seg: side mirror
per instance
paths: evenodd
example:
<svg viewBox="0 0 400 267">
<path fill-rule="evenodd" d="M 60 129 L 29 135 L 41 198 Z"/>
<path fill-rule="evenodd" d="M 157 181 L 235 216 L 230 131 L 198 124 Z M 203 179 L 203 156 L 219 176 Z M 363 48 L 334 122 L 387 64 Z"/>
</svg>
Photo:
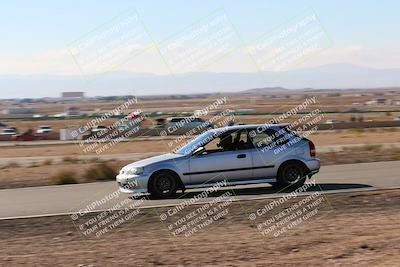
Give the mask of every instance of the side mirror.
<svg viewBox="0 0 400 267">
<path fill-rule="evenodd" d="M 204 147 L 200 147 L 196 149 L 192 154 L 196 156 L 201 155 L 205 150 L 205 148 Z"/>
</svg>

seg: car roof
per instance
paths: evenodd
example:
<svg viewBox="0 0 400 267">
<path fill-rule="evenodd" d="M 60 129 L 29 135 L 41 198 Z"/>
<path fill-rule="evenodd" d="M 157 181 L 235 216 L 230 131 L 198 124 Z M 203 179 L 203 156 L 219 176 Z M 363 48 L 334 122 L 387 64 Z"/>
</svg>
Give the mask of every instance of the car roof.
<svg viewBox="0 0 400 267">
<path fill-rule="evenodd" d="M 266 128 L 264 129 L 271 128 L 284 127 L 290 124 L 248 124 L 246 125 L 236 125 L 223 127 L 210 130 L 211 131 L 222 131 L 220 130 L 227 131 L 244 129 L 252 129 L 260 127 Z"/>
</svg>

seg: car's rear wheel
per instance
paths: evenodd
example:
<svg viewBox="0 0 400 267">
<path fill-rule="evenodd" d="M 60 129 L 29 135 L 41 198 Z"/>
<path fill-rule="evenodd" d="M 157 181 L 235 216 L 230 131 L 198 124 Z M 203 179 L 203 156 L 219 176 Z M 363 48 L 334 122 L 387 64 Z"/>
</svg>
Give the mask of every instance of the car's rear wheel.
<svg viewBox="0 0 400 267">
<path fill-rule="evenodd" d="M 279 186 L 300 186 L 304 184 L 306 179 L 306 172 L 305 168 L 302 164 L 295 162 L 288 162 L 283 165 L 279 168 L 277 180 Z"/>
<path fill-rule="evenodd" d="M 165 171 L 161 171 L 156 173 L 151 177 L 149 185 L 149 191 L 151 195 L 156 197 L 160 197 L 162 198 L 171 196 L 175 194 L 178 188 L 178 181 L 176 177 L 172 172 Z"/>
</svg>

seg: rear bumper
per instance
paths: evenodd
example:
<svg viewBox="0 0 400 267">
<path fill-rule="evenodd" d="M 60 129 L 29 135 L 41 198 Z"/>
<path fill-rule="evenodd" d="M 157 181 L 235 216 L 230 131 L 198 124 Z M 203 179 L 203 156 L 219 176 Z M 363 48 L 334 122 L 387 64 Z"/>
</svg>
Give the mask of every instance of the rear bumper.
<svg viewBox="0 0 400 267">
<path fill-rule="evenodd" d="M 310 179 L 311 177 L 311 176 L 319 172 L 320 168 L 320 160 L 316 158 L 317 159 L 308 160 L 304 162 L 306 165 L 309 171 L 308 175 Z"/>
</svg>

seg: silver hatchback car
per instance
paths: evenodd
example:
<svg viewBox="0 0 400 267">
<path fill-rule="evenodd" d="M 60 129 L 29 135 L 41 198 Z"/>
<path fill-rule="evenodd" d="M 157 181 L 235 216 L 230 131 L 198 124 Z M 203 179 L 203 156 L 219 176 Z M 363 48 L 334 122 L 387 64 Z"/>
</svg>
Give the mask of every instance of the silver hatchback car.
<svg viewBox="0 0 400 267">
<path fill-rule="evenodd" d="M 227 186 L 253 184 L 263 184 L 267 183 L 282 187 L 287 186 L 301 186 L 307 178 L 317 173 L 320 168 L 320 160 L 316 158 L 315 146 L 311 141 L 298 135 L 289 129 L 287 125 L 279 124 L 263 125 L 240 125 L 214 129 L 205 132 L 174 152 L 138 161 L 123 167 L 116 179 L 122 192 L 131 194 L 146 193 L 159 197 L 167 197 L 173 195 L 179 190 L 210 187 L 225 180 Z"/>
</svg>

